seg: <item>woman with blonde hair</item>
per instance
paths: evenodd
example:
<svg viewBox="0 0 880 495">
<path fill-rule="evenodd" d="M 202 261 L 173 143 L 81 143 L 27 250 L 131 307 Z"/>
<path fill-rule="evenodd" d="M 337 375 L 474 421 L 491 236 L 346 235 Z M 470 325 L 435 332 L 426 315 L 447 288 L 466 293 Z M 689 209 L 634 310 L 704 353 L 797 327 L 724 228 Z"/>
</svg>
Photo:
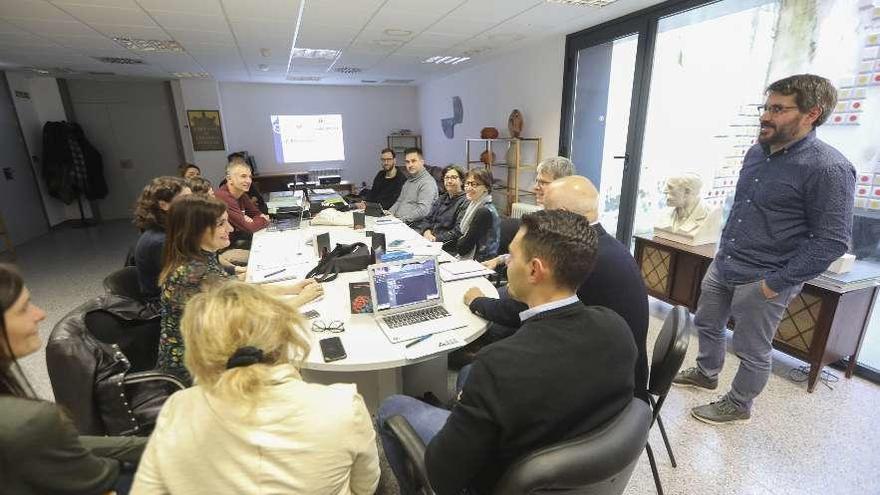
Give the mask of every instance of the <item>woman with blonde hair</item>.
<svg viewBox="0 0 880 495">
<path fill-rule="evenodd" d="M 180 326 L 188 348 L 184 362 L 198 385 L 172 395 L 164 405 L 136 475 L 132 494 L 225 494 L 256 493 L 317 494 L 374 494 L 380 476 L 374 429 L 362 398 L 351 384 L 320 385 L 303 382 L 298 368 L 310 351 L 309 335 L 296 308 L 255 286 L 232 281 L 193 297 L 188 303 Z"/>
<path fill-rule="evenodd" d="M 190 377 L 184 366 L 184 341 L 180 332 L 180 319 L 189 299 L 209 286 L 226 282 L 234 278 L 220 263 L 217 252 L 230 244 L 229 235 L 232 229 L 229 223 L 225 203 L 210 197 L 198 195 L 188 195 L 175 200 L 168 212 L 167 231 L 162 270 L 159 275 L 159 283 L 162 289 L 160 298 L 161 326 L 157 366 L 161 370 L 178 376 L 189 383 Z M 265 290 L 278 295 L 291 295 L 296 296 L 290 303 L 297 305 L 311 301 L 323 294 L 323 289 L 310 278 L 290 285 L 263 286 Z"/>
</svg>

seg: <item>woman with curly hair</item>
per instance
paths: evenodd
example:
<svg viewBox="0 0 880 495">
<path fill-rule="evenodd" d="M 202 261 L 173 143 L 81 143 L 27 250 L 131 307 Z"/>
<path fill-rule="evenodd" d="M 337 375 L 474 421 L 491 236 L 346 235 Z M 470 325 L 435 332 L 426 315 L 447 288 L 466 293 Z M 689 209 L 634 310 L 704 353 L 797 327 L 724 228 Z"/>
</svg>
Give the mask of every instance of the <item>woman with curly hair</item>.
<svg viewBox="0 0 880 495">
<path fill-rule="evenodd" d="M 158 277 L 162 267 L 162 254 L 165 241 L 166 217 L 172 201 L 180 196 L 192 193 L 183 178 L 164 176 L 153 179 L 143 190 L 135 204 L 134 215 L 134 223 L 142 233 L 135 247 L 134 255 L 141 292 L 149 300 L 158 300 L 160 293 L 158 282 Z"/>
<path fill-rule="evenodd" d="M 199 176 L 195 176 L 190 178 L 186 180 L 187 185 L 190 189 L 193 194 L 199 194 L 213 197 L 215 194 L 211 182 L 203 177 Z"/>
</svg>

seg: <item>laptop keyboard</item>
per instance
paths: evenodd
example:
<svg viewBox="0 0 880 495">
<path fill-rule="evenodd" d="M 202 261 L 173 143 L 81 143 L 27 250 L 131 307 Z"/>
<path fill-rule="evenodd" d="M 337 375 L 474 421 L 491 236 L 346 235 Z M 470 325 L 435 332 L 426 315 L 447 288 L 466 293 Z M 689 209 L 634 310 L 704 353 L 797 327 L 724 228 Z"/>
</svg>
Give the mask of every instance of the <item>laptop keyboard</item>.
<svg viewBox="0 0 880 495">
<path fill-rule="evenodd" d="M 383 319 L 387 326 L 392 329 L 411 325 L 438 319 L 450 316 L 443 306 L 434 306 L 432 307 L 386 316 Z"/>
</svg>

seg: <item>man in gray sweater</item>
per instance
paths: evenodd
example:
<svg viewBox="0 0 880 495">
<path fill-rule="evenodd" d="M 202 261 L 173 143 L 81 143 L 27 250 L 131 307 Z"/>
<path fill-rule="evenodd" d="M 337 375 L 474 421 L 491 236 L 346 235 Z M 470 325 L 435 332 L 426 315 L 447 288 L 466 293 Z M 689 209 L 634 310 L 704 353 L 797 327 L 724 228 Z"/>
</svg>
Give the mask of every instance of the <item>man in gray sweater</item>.
<svg viewBox="0 0 880 495">
<path fill-rule="evenodd" d="M 435 180 L 425 168 L 425 163 L 421 149 L 413 147 L 405 150 L 405 158 L 406 168 L 409 176 L 403 186 L 398 199 L 390 209 L 390 213 L 404 222 L 409 223 L 422 219 L 429 213 L 432 205 L 438 196 L 438 188 Z"/>
</svg>

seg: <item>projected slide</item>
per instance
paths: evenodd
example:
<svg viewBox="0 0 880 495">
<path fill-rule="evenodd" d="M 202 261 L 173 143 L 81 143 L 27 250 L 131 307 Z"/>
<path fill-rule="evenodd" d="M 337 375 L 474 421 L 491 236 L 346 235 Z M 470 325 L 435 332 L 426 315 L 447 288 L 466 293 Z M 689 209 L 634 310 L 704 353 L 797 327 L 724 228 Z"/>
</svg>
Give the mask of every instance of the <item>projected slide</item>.
<svg viewBox="0 0 880 495">
<path fill-rule="evenodd" d="M 331 114 L 327 115 L 270 115 L 272 127 L 276 158 L 279 163 L 320 162 L 325 161 L 341 161 L 345 159 L 344 154 L 342 119 L 341 114 Z"/>
</svg>

